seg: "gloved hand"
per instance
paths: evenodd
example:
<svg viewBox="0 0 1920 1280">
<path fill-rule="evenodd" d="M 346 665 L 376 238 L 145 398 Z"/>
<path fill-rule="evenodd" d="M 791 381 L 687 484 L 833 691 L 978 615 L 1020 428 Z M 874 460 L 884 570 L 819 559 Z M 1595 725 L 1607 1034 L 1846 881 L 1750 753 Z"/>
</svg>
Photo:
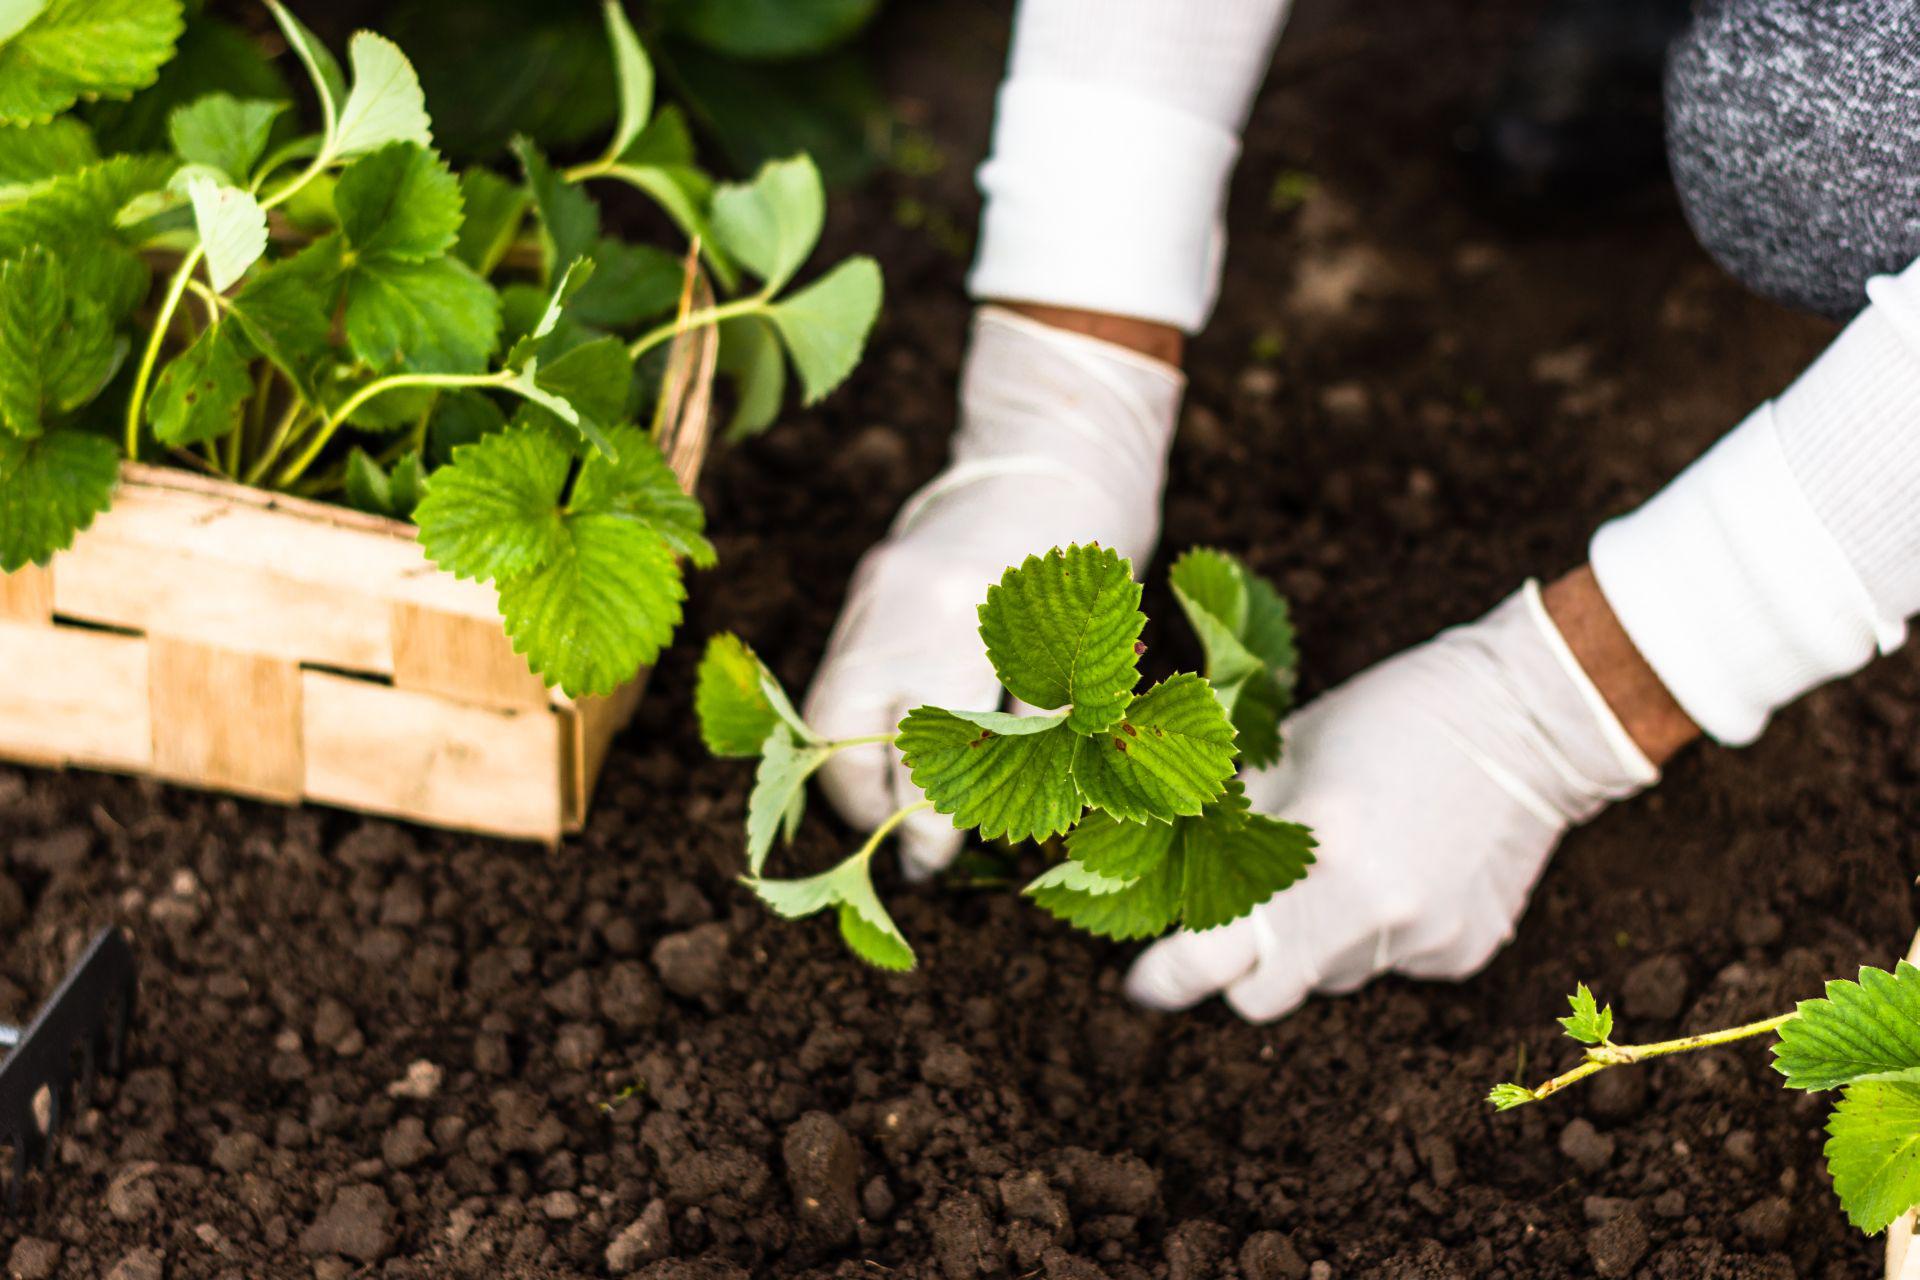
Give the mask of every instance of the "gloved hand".
<svg viewBox="0 0 1920 1280">
<path fill-rule="evenodd" d="M 949 467 L 906 502 L 886 540 L 864 556 L 804 707 L 814 729 L 835 740 L 891 732 L 908 711 L 924 703 L 969 710 L 997 710 L 1001 691 L 978 635 L 977 606 L 1007 568 L 1056 545 L 1097 542 L 1130 557 L 1142 571 L 1157 539 L 1166 457 L 1185 380 L 1176 368 L 1112 344 L 1059 329 L 997 307 L 979 310 L 961 384 L 958 422 Z M 843 750 L 822 771 L 825 792 L 849 821 L 871 830 L 894 811 L 921 798 L 892 746 L 876 745 Z M 928 811 L 915 815 L 900 827 L 902 861 L 909 875 L 929 875 L 953 859 L 963 839 L 947 817 Z"/>
<path fill-rule="evenodd" d="M 1390 970 L 1420 978 L 1462 979 L 1480 969 L 1507 940 L 1549 855 L 1568 828 L 1657 780 L 1658 773 L 1606 705 L 1547 614 L 1534 582 L 1482 619 L 1448 631 L 1355 677 L 1289 717 L 1282 762 L 1244 779 L 1254 809 L 1310 825 L 1320 842 L 1316 861 L 1304 879 L 1229 926 L 1162 939 L 1136 961 L 1126 981 L 1130 996 L 1151 1007 L 1179 1010 L 1218 992 L 1248 1020 L 1271 1020 L 1294 1010 L 1311 993 L 1345 993 Z"/>
</svg>

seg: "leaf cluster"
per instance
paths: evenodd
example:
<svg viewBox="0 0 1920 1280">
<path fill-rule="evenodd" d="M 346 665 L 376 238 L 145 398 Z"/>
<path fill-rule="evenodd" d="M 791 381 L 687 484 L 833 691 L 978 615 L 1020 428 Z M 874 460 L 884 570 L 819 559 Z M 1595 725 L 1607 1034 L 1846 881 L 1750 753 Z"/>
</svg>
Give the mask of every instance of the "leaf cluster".
<svg viewBox="0 0 1920 1280">
<path fill-rule="evenodd" d="M 1036 713 L 916 707 L 890 739 L 929 807 L 984 838 L 1043 841 L 1065 834 L 1065 858 L 1025 888 L 1041 908 L 1077 926 L 1113 938 L 1146 938 L 1176 926 L 1210 929 L 1240 917 L 1306 873 L 1315 843 L 1307 829 L 1253 812 L 1233 775 L 1240 756 L 1234 712 L 1255 680 L 1291 688 L 1291 632 L 1273 589 L 1222 552 L 1195 551 L 1176 565 L 1176 580 L 1200 584 L 1183 599 L 1217 670 L 1231 647 L 1287 657 L 1285 667 L 1263 661 L 1233 666 L 1224 686 L 1188 672 L 1140 688 L 1141 590 L 1126 559 L 1099 546 L 1073 546 L 1030 557 L 991 586 L 979 611 L 981 639 L 1003 689 Z M 747 819 L 749 885 L 783 915 L 840 905 L 844 935 L 863 957 L 886 966 L 912 957 L 897 929 L 873 914 L 867 896 L 849 907 L 856 880 L 870 894 L 866 867 L 885 829 L 827 877 L 792 883 L 761 878 L 775 839 L 791 835 L 803 811 L 806 779 L 838 751 L 873 743 L 825 741 L 797 716 L 771 673 L 736 637 L 713 640 L 701 665 L 696 704 L 707 746 L 718 755 L 760 758 Z M 1277 758 L 1278 723 L 1263 728 Z M 816 886 L 797 897 L 794 883 Z"/>
<path fill-rule="evenodd" d="M 494 584 L 512 641 L 537 673 L 574 696 L 609 692 L 657 654 L 679 620 L 682 562 L 711 563 L 698 509 L 666 467 L 648 423 L 668 347 L 685 334 L 712 328 L 736 390 L 735 435 L 766 428 L 779 413 L 789 366 L 808 402 L 829 393 L 855 366 L 880 304 L 879 268 L 860 256 L 796 285 L 819 240 L 825 207 L 818 171 L 804 154 L 770 163 L 745 182 L 718 182 L 701 168 L 680 110 L 655 101 L 653 64 L 617 2 L 602 5 L 619 113 L 601 160 L 558 170 L 529 142 L 518 147 L 519 174 L 453 169 L 437 151 L 423 87 L 405 53 L 378 33 L 355 33 L 342 62 L 278 0 L 264 0 L 316 103 L 317 127 L 304 131 L 277 75 L 231 50 L 232 30 L 184 18 L 180 0 L 32 0 L 0 15 L 0 571 L 45 562 L 110 503 L 120 457 L 157 457 L 233 479 L 325 498 L 419 524 L 426 553 L 445 570 Z M 722 293 L 692 289 L 703 267 L 690 253 L 609 235 L 587 184 L 610 179 L 637 189 L 667 212 Z M 109 131 L 69 108 L 128 98 Z M 155 263 L 175 263 L 149 314 Z M 140 138 L 140 150 L 113 155 L 114 138 Z"/>
</svg>

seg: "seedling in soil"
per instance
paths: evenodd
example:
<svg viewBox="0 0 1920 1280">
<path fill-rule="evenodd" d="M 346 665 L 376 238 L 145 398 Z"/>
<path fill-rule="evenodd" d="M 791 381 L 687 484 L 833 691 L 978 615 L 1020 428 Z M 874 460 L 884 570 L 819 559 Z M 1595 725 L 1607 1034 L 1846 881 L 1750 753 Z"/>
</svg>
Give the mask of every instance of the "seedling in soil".
<svg viewBox="0 0 1920 1280">
<path fill-rule="evenodd" d="M 1604 1070 L 1777 1033 L 1773 1064 L 1788 1088 L 1840 1092 L 1829 1118 L 1825 1155 L 1842 1208 L 1856 1228 L 1876 1234 L 1920 1202 L 1920 968 L 1902 960 L 1892 973 L 1867 966 L 1856 981 L 1829 981 L 1825 998 L 1800 1002 L 1794 1011 L 1732 1028 L 1646 1044 L 1616 1043 L 1611 1007 L 1600 1007 L 1584 983 L 1570 998 L 1573 1013 L 1560 1021 L 1569 1036 L 1587 1046 L 1581 1064 L 1535 1087 L 1503 1082 L 1487 1098 L 1500 1111 L 1537 1102 Z"/>
<path fill-rule="evenodd" d="M 766 427 L 779 412 L 790 363 L 809 403 L 831 391 L 855 366 L 881 300 L 879 267 L 857 256 L 794 288 L 821 235 L 824 201 L 819 173 L 805 155 L 766 164 L 749 182 L 717 183 L 697 166 L 687 125 L 676 106 L 656 105 L 653 66 L 616 0 L 603 5 L 619 90 L 619 120 L 600 160 L 559 171 L 523 142 L 516 179 L 477 166 L 457 175 L 437 152 L 422 87 L 406 55 L 383 36 L 361 31 L 348 42 L 346 67 L 278 0 L 264 3 L 311 86 L 318 126 L 302 131 L 288 102 L 233 97 L 223 67 L 176 68 L 157 86 L 185 23 L 183 0 L 59 0 L 0 17 L 0 573 L 46 562 L 111 503 L 121 458 L 162 460 L 250 484 L 330 499 L 418 523 L 427 555 L 448 572 L 494 584 L 510 638 L 536 672 L 571 695 L 606 693 L 656 657 L 681 618 L 681 560 L 711 564 L 701 511 L 663 462 L 657 440 L 676 415 L 660 411 L 659 354 L 686 333 L 717 335 L 716 365 L 736 381 L 735 435 Z M 137 105 L 166 111 L 170 150 L 107 154 L 75 104 L 149 88 Z M 659 204 L 688 240 L 671 250 L 605 235 L 587 181 L 620 180 Z M 726 296 L 706 290 L 700 263 Z"/>
<path fill-rule="evenodd" d="M 931 808 L 985 839 L 1044 842 L 1065 835 L 1065 857 L 1023 890 L 1044 910 L 1090 932 L 1117 939 L 1146 938 L 1178 926 L 1206 930 L 1235 920 L 1306 874 L 1315 842 L 1307 828 L 1254 813 L 1234 775 L 1238 763 L 1271 764 L 1281 753 L 1279 722 L 1290 701 L 1296 652 L 1286 606 L 1272 587 L 1221 551 L 1192 550 L 1173 566 L 1170 582 L 1207 655 L 1205 675 L 1184 672 L 1137 691 L 1145 618 L 1129 561 L 1099 546 L 1070 546 L 1009 568 L 979 610 L 979 632 L 1005 693 L 1039 710 L 1031 715 L 922 706 L 910 712 L 893 733 L 831 742 L 807 725 L 765 665 L 733 635 L 715 636 L 701 664 L 696 700 L 704 738 L 716 756 L 760 758 L 747 816 L 748 885 L 775 913 L 794 919 L 833 909 L 848 947 L 881 968 L 910 969 L 915 955 L 878 898 L 869 873 L 873 855 L 908 816 Z M 762 873 L 777 838 L 791 838 L 804 813 L 807 779 L 839 751 L 877 745 L 895 747 L 926 798 L 891 815 L 854 853 L 829 871 L 802 879 L 769 879 Z"/>
</svg>

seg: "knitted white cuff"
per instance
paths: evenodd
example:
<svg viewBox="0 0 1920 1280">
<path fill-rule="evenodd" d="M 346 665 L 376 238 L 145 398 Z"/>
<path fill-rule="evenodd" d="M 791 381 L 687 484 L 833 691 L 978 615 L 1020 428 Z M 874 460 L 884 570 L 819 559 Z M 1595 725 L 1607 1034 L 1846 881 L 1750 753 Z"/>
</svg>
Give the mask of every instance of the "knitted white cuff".
<svg viewBox="0 0 1920 1280">
<path fill-rule="evenodd" d="M 1729 745 L 1744 745 L 1758 736 L 1773 711 L 1821 683 L 1859 669 L 1879 650 L 1887 653 L 1904 642 L 1904 622 L 1881 616 L 1855 568 L 1807 498 L 1780 446 L 1772 403 L 1767 403 L 1642 507 L 1600 527 L 1589 554 L 1601 590 L 1638 649 L 1687 714 L 1710 736 Z"/>
<path fill-rule="evenodd" d="M 1140 318 L 1195 331 L 1203 325 L 1216 295 L 1224 249 L 1223 203 L 1240 142 L 1232 130 L 1189 113 L 1104 86 L 1066 80 L 1019 78 L 1000 90 L 991 158 L 979 170 L 979 184 L 986 197 L 979 252 L 968 282 L 975 298 L 1059 305 Z"/>
</svg>

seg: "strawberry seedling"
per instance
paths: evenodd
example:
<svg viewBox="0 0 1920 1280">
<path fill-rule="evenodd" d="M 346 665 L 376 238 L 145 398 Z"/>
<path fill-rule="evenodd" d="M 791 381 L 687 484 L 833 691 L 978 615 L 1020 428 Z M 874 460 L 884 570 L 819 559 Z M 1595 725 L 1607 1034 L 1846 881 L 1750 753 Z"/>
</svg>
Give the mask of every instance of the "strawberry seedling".
<svg viewBox="0 0 1920 1280">
<path fill-rule="evenodd" d="M 1023 890 L 1044 910 L 1090 932 L 1117 939 L 1147 938 L 1177 926 L 1208 929 L 1238 918 L 1306 874 L 1315 844 L 1307 828 L 1254 813 L 1233 774 L 1242 757 L 1261 765 L 1279 758 L 1279 722 L 1290 700 L 1295 651 L 1285 604 L 1270 586 L 1223 552 L 1193 550 L 1174 565 L 1170 580 L 1206 651 L 1206 674 L 1178 673 L 1140 691 L 1141 590 L 1126 559 L 1099 546 L 1073 546 L 1030 557 L 991 587 L 979 612 L 981 638 L 1005 693 L 1038 710 L 1032 715 L 920 706 L 890 734 L 829 742 L 807 725 L 765 665 L 736 636 L 715 636 L 700 666 L 696 705 L 706 745 L 718 756 L 760 759 L 747 813 L 747 884 L 772 910 L 790 919 L 835 909 L 843 939 L 858 956 L 882 968 L 909 969 L 915 955 L 873 890 L 869 863 L 885 839 L 910 815 L 931 808 L 984 838 L 1044 842 L 1063 835 L 1065 857 Z M 794 881 L 762 874 L 776 840 L 791 837 L 804 814 L 807 779 L 839 751 L 878 745 L 897 749 L 925 799 L 893 814 L 853 854 L 827 872 Z"/>
<path fill-rule="evenodd" d="M 1856 981 L 1829 981 L 1824 998 L 1800 1002 L 1794 1011 L 1731 1028 L 1645 1044 L 1616 1043 L 1611 1006 L 1601 1007 L 1583 983 L 1570 998 L 1572 1014 L 1560 1020 L 1569 1037 L 1587 1046 L 1579 1065 L 1534 1087 L 1502 1082 L 1491 1091 L 1487 1101 L 1502 1111 L 1537 1102 L 1602 1071 L 1676 1053 L 1695 1051 L 1776 1033 L 1773 1064 L 1787 1088 L 1840 1093 L 1828 1119 L 1825 1153 L 1839 1204 L 1855 1227 L 1870 1234 L 1880 1232 L 1920 1202 L 1920 1018 L 1920 968 L 1902 960 L 1891 973 L 1866 966 Z"/>
<path fill-rule="evenodd" d="M 879 268 L 857 256 L 794 288 L 820 237 L 824 202 L 819 174 L 805 155 L 768 163 L 749 181 L 718 184 L 700 168 L 678 108 L 656 104 L 652 63 L 616 0 L 603 5 L 619 90 L 618 122 L 600 160 L 557 171 L 529 144 L 519 144 L 517 179 L 478 167 L 456 174 L 439 154 L 415 69 L 395 44 L 369 31 L 351 37 L 346 65 L 277 0 L 262 0 L 311 87 L 317 127 L 301 129 L 288 102 L 156 81 L 186 23 L 182 0 L 57 0 L 0 19 L 0 572 L 46 562 L 111 503 L 122 458 L 158 460 L 417 522 L 426 554 L 446 571 L 493 583 L 513 646 L 547 682 L 577 696 L 608 692 L 656 657 L 680 620 L 682 563 L 711 564 L 701 510 L 661 458 L 660 359 L 681 334 L 715 330 L 718 367 L 736 381 L 735 435 L 767 427 L 778 413 L 790 364 L 809 403 L 831 391 L 855 366 L 880 303 Z M 169 153 L 107 154 L 77 105 L 139 94 L 167 92 Z M 606 235 L 586 182 L 621 180 L 658 204 L 689 240 L 687 253 Z M 702 261 L 723 294 L 693 288 Z"/>
</svg>

